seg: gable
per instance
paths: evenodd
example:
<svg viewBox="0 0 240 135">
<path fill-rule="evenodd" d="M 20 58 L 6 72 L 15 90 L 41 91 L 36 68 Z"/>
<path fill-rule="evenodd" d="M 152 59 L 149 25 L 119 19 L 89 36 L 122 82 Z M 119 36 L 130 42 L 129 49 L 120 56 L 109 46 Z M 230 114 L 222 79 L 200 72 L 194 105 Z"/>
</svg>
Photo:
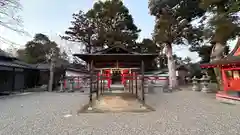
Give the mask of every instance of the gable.
<svg viewBox="0 0 240 135">
<path fill-rule="evenodd" d="M 240 56 L 240 40 L 239 38 L 235 47 L 231 53 L 233 56 Z"/>
<path fill-rule="evenodd" d="M 128 54 L 132 53 L 127 50 L 119 47 L 114 47 L 116 48 L 113 48 L 109 50 L 106 52 L 104 53 L 107 54 L 113 54 L 120 53 L 124 54 Z"/>
<path fill-rule="evenodd" d="M 120 46 L 115 46 L 113 47 L 107 48 L 97 52 L 94 53 L 97 54 L 132 54 L 134 53 L 128 50 L 124 47 Z"/>
</svg>

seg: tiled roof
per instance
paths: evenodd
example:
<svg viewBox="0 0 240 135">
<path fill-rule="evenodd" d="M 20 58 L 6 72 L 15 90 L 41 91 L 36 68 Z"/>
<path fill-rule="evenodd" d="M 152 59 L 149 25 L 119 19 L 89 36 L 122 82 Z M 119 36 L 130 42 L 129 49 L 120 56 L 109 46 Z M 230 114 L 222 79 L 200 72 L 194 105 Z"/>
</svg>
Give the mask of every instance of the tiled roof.
<svg viewBox="0 0 240 135">
<path fill-rule="evenodd" d="M 16 59 L 15 57 L 11 56 L 12 55 L 6 52 L 1 49 L 0 50 L 0 57 L 9 58 L 13 59 L 11 58 Z"/>
<path fill-rule="evenodd" d="M 11 67 L 24 68 L 25 68 L 27 67 L 19 64 L 17 64 L 11 61 L 0 61 L 0 66 Z"/>
<path fill-rule="evenodd" d="M 120 53 L 121 51 L 129 54 L 138 54 L 134 52 L 132 52 L 128 50 L 124 47 L 121 45 L 117 45 L 112 47 L 111 47 L 98 51 L 92 53 L 95 54 L 105 54 L 111 51 L 117 49 L 115 50 L 119 50 Z"/>
</svg>

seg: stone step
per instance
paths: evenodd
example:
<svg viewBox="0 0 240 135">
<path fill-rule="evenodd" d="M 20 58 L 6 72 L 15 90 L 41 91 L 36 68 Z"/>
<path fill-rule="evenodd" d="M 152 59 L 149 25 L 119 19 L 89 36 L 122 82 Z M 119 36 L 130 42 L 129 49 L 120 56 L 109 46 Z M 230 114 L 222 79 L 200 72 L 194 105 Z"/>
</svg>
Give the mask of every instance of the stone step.
<svg viewBox="0 0 240 135">
<path fill-rule="evenodd" d="M 124 85 L 120 84 L 112 84 L 110 87 L 111 90 L 124 90 Z"/>
</svg>

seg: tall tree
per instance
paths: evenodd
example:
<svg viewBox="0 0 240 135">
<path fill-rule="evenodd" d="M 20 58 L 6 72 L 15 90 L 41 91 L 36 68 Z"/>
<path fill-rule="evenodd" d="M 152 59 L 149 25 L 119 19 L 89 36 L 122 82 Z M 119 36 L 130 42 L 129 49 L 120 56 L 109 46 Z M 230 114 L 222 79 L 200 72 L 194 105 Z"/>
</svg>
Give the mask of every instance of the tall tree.
<svg viewBox="0 0 240 135">
<path fill-rule="evenodd" d="M 161 48 L 157 46 L 157 45 L 152 39 L 144 38 L 142 41 L 136 44 L 136 48 L 132 49 L 135 50 L 136 52 L 143 53 L 158 53 L 161 49 Z"/>
<path fill-rule="evenodd" d="M 199 5 L 199 1 L 185 0 L 186 1 L 170 0 L 149 0 L 149 5 L 150 13 L 156 17 L 156 22 L 153 36 L 154 36 L 155 41 L 160 45 L 164 46 L 166 51 L 167 58 L 168 58 L 169 80 L 170 88 L 174 88 L 177 87 L 176 69 L 175 64 L 173 57 L 172 46 L 174 44 L 188 44 L 186 43 L 196 44 L 201 39 L 197 34 L 197 29 L 194 28 L 191 23 L 196 17 L 199 17 L 203 15 L 204 11 L 198 7 Z"/>
<path fill-rule="evenodd" d="M 89 17 L 94 18 L 98 21 L 99 27 L 102 35 L 105 40 L 103 45 L 112 46 L 119 43 L 129 47 L 130 46 L 134 44 L 136 39 L 138 38 L 138 34 L 140 31 L 134 23 L 132 16 L 129 13 L 129 11 L 126 6 L 124 6 L 123 2 L 120 0 L 111 0 L 103 2 L 100 1 L 95 3 L 92 10 L 88 11 L 88 13 Z"/>
<path fill-rule="evenodd" d="M 90 46 L 93 49 L 99 46 L 100 47 L 106 46 L 110 47 L 120 43 L 132 49 L 132 45 L 135 45 L 135 41 L 138 37 L 138 34 L 140 31 L 134 23 L 132 17 L 129 13 L 128 9 L 123 5 L 122 1 L 118 0 L 109 0 L 104 2 L 99 1 L 94 4 L 93 8 L 85 13 L 81 11 L 77 14 L 73 14 L 74 21 L 72 21 L 72 25 L 66 33 L 65 39 L 73 41 L 80 42 L 86 47 Z M 86 52 L 90 52 L 91 49 Z"/>
<path fill-rule="evenodd" d="M 68 28 L 68 30 L 64 33 L 67 35 L 63 36 L 62 37 L 62 38 L 70 41 L 79 42 L 83 45 L 85 46 L 85 50 L 87 53 L 91 53 L 93 45 L 93 38 L 95 33 L 96 35 L 96 27 L 92 18 L 87 17 L 85 13 L 83 11 L 79 11 L 79 13 L 75 14 L 73 14 L 73 19 L 75 19 L 71 22 L 72 24 L 72 26 Z"/>
<path fill-rule="evenodd" d="M 235 38 L 240 32 L 240 27 L 239 16 L 238 14 L 240 10 L 240 1 L 238 0 L 201 0 L 201 7 L 207 10 L 210 14 L 210 16 L 207 21 L 207 24 L 205 28 L 206 33 L 205 36 L 206 39 L 210 39 L 213 47 L 211 53 L 211 61 L 216 60 L 222 59 L 224 56 L 224 51 L 226 46 L 226 42 L 230 39 Z M 214 68 L 215 72 L 220 88 L 222 89 L 222 85 L 221 74 L 220 70 L 218 68 Z"/>
<path fill-rule="evenodd" d="M 65 63 L 67 60 L 67 54 L 64 53 L 66 52 L 61 53 L 60 50 L 60 49 L 57 44 L 53 41 L 50 40 L 46 35 L 39 33 L 34 36 L 34 39 L 26 43 L 25 47 L 24 49 L 20 49 L 17 51 L 18 55 L 19 58 L 27 62 L 28 63 L 36 64 L 37 63 L 46 63 L 50 62 L 50 60 L 53 54 L 52 54 L 54 50 L 56 61 L 57 60 L 64 60 Z"/>
</svg>

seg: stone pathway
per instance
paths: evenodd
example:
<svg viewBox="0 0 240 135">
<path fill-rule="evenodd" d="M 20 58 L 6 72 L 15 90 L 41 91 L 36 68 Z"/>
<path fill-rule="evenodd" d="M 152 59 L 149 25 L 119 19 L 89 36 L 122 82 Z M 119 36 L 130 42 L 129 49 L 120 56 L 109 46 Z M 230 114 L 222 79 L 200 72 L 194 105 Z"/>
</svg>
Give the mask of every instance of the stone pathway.
<svg viewBox="0 0 240 135">
<path fill-rule="evenodd" d="M 159 89 L 155 89 L 156 93 L 146 95 L 146 102 L 153 107 L 156 111 L 145 113 L 87 113 L 77 114 L 77 110 L 88 102 L 88 95 L 76 92 L 77 93 L 49 93 L 45 92 L 13 97 L 9 98 L 0 99 L 0 135 L 54 135 L 58 134 L 63 135 L 239 135 L 240 131 L 240 107 L 236 105 L 234 106 L 220 103 L 216 101 L 214 95 L 197 92 L 193 92 L 187 90 L 170 93 L 162 93 Z"/>
</svg>

